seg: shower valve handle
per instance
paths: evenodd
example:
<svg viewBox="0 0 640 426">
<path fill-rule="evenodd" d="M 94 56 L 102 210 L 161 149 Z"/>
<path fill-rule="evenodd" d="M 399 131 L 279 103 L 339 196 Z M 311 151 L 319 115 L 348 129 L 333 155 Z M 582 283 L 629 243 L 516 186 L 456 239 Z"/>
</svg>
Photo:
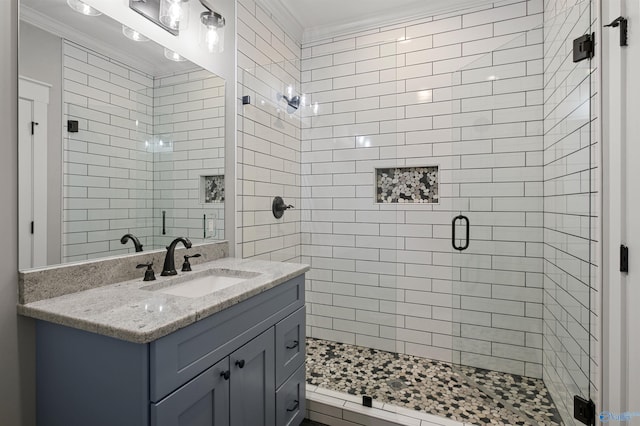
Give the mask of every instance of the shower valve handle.
<svg viewBox="0 0 640 426">
<path fill-rule="evenodd" d="M 272 212 L 275 218 L 280 219 L 284 214 L 285 210 L 296 208 L 292 205 L 287 205 L 284 201 L 281 196 L 276 196 L 273 201 L 272 206 Z"/>
</svg>

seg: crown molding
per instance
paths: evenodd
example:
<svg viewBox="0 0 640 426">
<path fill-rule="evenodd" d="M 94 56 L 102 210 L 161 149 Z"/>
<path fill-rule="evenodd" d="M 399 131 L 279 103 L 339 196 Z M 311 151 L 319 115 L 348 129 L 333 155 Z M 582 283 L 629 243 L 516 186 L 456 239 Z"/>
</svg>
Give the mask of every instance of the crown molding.
<svg viewBox="0 0 640 426">
<path fill-rule="evenodd" d="M 305 31 L 304 27 L 292 12 L 283 4 L 281 0 L 257 0 L 257 3 L 264 9 L 271 14 L 272 18 L 279 24 L 284 31 L 298 43 L 302 44 Z"/>
<path fill-rule="evenodd" d="M 311 43 L 351 34 L 375 28 L 397 24 L 403 22 L 461 10 L 480 5 L 493 5 L 493 2 L 489 3 L 485 0 L 473 0 L 459 1 L 452 4 L 452 0 L 428 0 L 417 6 L 391 10 L 390 12 L 366 15 L 362 18 L 357 20 L 345 21 L 334 24 L 309 28 L 305 29 L 303 34 L 302 41 L 303 44 Z"/>
<path fill-rule="evenodd" d="M 20 10 L 20 20 L 60 37 L 105 55 L 122 63 L 153 76 L 158 72 L 157 67 L 153 64 L 130 55 L 126 54 L 121 51 L 98 39 L 85 33 L 80 33 L 75 29 L 61 22 L 54 20 L 38 11 L 25 5 L 21 5 Z"/>
</svg>

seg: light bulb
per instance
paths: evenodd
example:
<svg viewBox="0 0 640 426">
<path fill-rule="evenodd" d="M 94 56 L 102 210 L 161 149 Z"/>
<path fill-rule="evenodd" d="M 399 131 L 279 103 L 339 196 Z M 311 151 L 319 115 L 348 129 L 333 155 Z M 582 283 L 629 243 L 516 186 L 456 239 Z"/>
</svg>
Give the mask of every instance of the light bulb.
<svg viewBox="0 0 640 426">
<path fill-rule="evenodd" d="M 144 42 L 149 41 L 149 38 L 148 38 L 141 34 L 137 31 L 131 28 L 124 25 L 122 25 L 122 31 L 125 36 L 130 39 L 134 41 L 140 42 Z"/>
<path fill-rule="evenodd" d="M 200 14 L 200 20 L 202 25 L 200 31 L 200 44 L 204 46 L 209 53 L 221 53 L 224 49 L 224 32 L 225 20 L 219 13 L 208 11 L 206 11 Z"/>
<path fill-rule="evenodd" d="M 165 47 L 164 52 L 164 56 L 168 59 L 177 62 L 183 62 L 187 60 L 177 53 Z"/>
<path fill-rule="evenodd" d="M 161 0 L 160 4 L 159 19 L 162 24 L 174 30 L 184 30 L 186 27 L 188 16 L 188 5 L 186 0 Z"/>
<path fill-rule="evenodd" d="M 68 6 L 77 12 L 87 16 L 100 16 L 102 13 L 96 9 L 90 6 L 79 0 L 67 0 Z"/>
<path fill-rule="evenodd" d="M 215 28 L 208 28 L 206 34 L 205 43 L 207 47 L 207 50 L 212 53 L 216 50 L 217 45 L 219 42 L 219 37 Z"/>
</svg>

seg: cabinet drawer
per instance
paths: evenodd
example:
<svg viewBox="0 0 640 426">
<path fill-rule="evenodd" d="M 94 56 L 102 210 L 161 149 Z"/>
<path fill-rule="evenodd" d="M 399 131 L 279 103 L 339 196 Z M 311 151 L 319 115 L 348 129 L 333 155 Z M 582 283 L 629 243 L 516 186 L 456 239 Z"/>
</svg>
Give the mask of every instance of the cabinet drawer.
<svg viewBox="0 0 640 426">
<path fill-rule="evenodd" d="M 263 332 L 304 305 L 304 274 L 284 283 L 164 337 L 150 344 L 150 400 L 156 402 L 213 365 L 221 359 Z"/>
<path fill-rule="evenodd" d="M 276 392 L 276 426 L 298 426 L 302 421 L 304 417 L 306 409 L 305 388 L 305 366 L 303 363 L 294 373 Z"/>
<path fill-rule="evenodd" d="M 276 386 L 280 386 L 304 361 L 305 357 L 305 308 L 304 306 L 295 312 L 276 324 L 275 330 L 276 358 Z"/>
</svg>

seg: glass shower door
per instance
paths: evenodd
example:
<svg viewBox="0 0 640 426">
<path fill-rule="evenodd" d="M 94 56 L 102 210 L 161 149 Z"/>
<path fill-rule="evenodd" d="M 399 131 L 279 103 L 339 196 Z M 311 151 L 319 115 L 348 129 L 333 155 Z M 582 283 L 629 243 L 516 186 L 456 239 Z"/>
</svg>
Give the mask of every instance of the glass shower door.
<svg viewBox="0 0 640 426">
<path fill-rule="evenodd" d="M 452 127 L 459 131 L 460 139 L 452 148 L 460 167 L 452 172 L 452 184 L 459 193 L 454 203 L 458 218 L 452 226 L 453 301 L 458 306 L 453 311 L 453 354 L 459 374 L 478 385 L 486 395 L 502 401 L 512 418 L 558 425 L 561 418 L 573 418 L 573 395 L 590 398 L 590 336 L 592 276 L 595 270 L 592 260 L 592 200 L 595 196 L 591 180 L 593 171 L 590 104 L 592 96 L 590 60 L 573 64 L 570 44 L 573 38 L 590 32 L 589 2 L 578 2 L 575 6 L 562 11 L 555 17 L 545 16 L 545 26 L 521 32 L 455 73 L 453 92 L 459 111 L 452 116 Z M 568 37 L 560 28 L 573 21 L 575 37 Z"/>
</svg>

